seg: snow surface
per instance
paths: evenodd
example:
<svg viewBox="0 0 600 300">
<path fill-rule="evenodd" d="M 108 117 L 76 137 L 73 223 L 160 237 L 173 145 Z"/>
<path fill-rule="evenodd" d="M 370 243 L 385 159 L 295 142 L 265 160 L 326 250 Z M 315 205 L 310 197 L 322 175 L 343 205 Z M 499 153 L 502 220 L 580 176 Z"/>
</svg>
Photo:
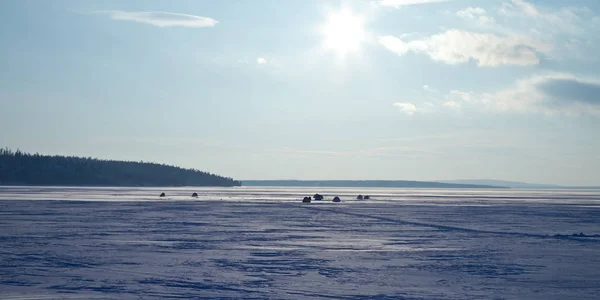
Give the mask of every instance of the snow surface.
<svg viewBox="0 0 600 300">
<path fill-rule="evenodd" d="M 70 187 L 0 187 L 0 299 L 558 299 L 600 299 L 600 190 L 505 190 L 290 188 L 241 187 L 235 188 L 92 188 Z M 301 203 L 302 197 L 318 193 L 325 195 L 325 200 Z M 353 200 L 359 194 L 371 196 L 371 200 Z M 337 194 L 343 203 L 330 202 Z M 200 198 L 191 198 L 191 192 L 198 192 Z M 167 198 L 157 197 L 163 191 Z"/>
</svg>

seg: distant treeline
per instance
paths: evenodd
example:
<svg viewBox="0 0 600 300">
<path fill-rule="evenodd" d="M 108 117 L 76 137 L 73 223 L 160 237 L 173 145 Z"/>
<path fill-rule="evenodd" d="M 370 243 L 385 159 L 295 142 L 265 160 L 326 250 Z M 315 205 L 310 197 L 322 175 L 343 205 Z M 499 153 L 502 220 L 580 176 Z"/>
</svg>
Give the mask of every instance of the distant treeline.
<svg viewBox="0 0 600 300">
<path fill-rule="evenodd" d="M 388 188 L 502 188 L 504 187 L 497 186 L 468 184 L 456 184 L 436 182 L 418 181 L 386 180 L 303 180 L 243 180 L 243 186 L 287 186 L 310 187 L 365 187 Z"/>
<path fill-rule="evenodd" d="M 228 177 L 224 177 L 193 169 L 185 169 L 178 167 L 154 163 L 125 161 L 105 160 L 93 158 L 85 158 L 69 156 L 54 156 L 24 153 L 19 150 L 15 151 L 6 148 L 0 150 L 0 185 L 74 185 L 97 186 L 241 186 L 241 182 Z"/>
</svg>

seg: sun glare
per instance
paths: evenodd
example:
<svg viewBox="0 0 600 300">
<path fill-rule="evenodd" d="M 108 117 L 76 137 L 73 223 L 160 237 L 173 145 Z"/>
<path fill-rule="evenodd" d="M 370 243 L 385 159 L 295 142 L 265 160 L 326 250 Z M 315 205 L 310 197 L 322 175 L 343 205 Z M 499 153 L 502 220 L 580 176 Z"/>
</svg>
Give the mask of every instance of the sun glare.
<svg viewBox="0 0 600 300">
<path fill-rule="evenodd" d="M 350 53 L 359 51 L 362 43 L 365 39 L 364 21 L 362 17 L 356 15 L 349 11 L 345 10 L 336 13 L 332 13 L 328 16 L 325 24 L 323 27 L 323 32 L 324 38 L 323 45 L 326 50 L 333 51 L 340 57 L 344 57 Z"/>
</svg>

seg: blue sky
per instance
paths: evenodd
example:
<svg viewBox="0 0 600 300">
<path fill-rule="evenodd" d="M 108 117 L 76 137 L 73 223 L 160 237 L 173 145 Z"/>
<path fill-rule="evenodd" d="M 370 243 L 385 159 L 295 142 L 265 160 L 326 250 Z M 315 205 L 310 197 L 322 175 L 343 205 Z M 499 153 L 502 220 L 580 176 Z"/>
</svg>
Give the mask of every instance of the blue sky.
<svg viewBox="0 0 600 300">
<path fill-rule="evenodd" d="M 575 185 L 600 185 L 600 40 L 600 2 L 595 0 L 565 1 L 482 0 L 276 1 L 10 1 L 0 1 L 0 139 L 2 146 L 34 152 L 166 163 L 208 171 L 240 179 L 386 179 L 429 180 L 486 178 Z"/>
</svg>

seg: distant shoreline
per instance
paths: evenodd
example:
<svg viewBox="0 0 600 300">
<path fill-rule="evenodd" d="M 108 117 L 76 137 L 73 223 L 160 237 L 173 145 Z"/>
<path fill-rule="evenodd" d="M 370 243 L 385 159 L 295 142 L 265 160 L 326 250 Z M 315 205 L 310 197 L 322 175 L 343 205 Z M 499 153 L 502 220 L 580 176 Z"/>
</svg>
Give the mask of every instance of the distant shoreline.
<svg viewBox="0 0 600 300">
<path fill-rule="evenodd" d="M 459 188 L 482 189 L 508 189 L 508 187 L 503 186 L 468 184 L 462 184 L 435 182 L 423 181 L 384 180 L 242 180 L 242 186 L 248 186 L 295 187 L 336 187 L 359 188 L 371 187 L 376 188 Z"/>
<path fill-rule="evenodd" d="M 266 187 L 283 188 L 288 187 L 292 188 L 296 187 L 317 188 L 394 188 L 417 189 L 499 189 L 522 190 L 600 190 L 600 186 L 545 186 L 523 187 L 490 186 L 482 185 L 454 184 L 445 184 L 441 185 L 437 182 L 417 182 L 420 183 L 431 183 L 431 185 L 412 186 L 399 184 L 394 186 L 388 185 L 364 185 L 352 184 L 348 185 L 336 184 L 327 184 L 333 181 L 314 181 L 322 183 L 309 185 L 308 183 L 313 181 L 295 181 L 300 183 L 293 184 L 289 183 L 268 184 L 271 182 L 284 182 L 275 180 L 249 180 L 243 181 L 241 186 L 220 186 L 216 185 L 212 186 L 202 185 L 93 185 L 71 184 L 36 184 L 14 183 L 0 183 L 0 188 L 5 187 L 29 187 L 52 188 L 158 188 L 232 188 L 255 187 Z M 401 183 L 403 181 L 392 181 Z M 348 181 L 339 181 L 343 183 Z"/>
</svg>

